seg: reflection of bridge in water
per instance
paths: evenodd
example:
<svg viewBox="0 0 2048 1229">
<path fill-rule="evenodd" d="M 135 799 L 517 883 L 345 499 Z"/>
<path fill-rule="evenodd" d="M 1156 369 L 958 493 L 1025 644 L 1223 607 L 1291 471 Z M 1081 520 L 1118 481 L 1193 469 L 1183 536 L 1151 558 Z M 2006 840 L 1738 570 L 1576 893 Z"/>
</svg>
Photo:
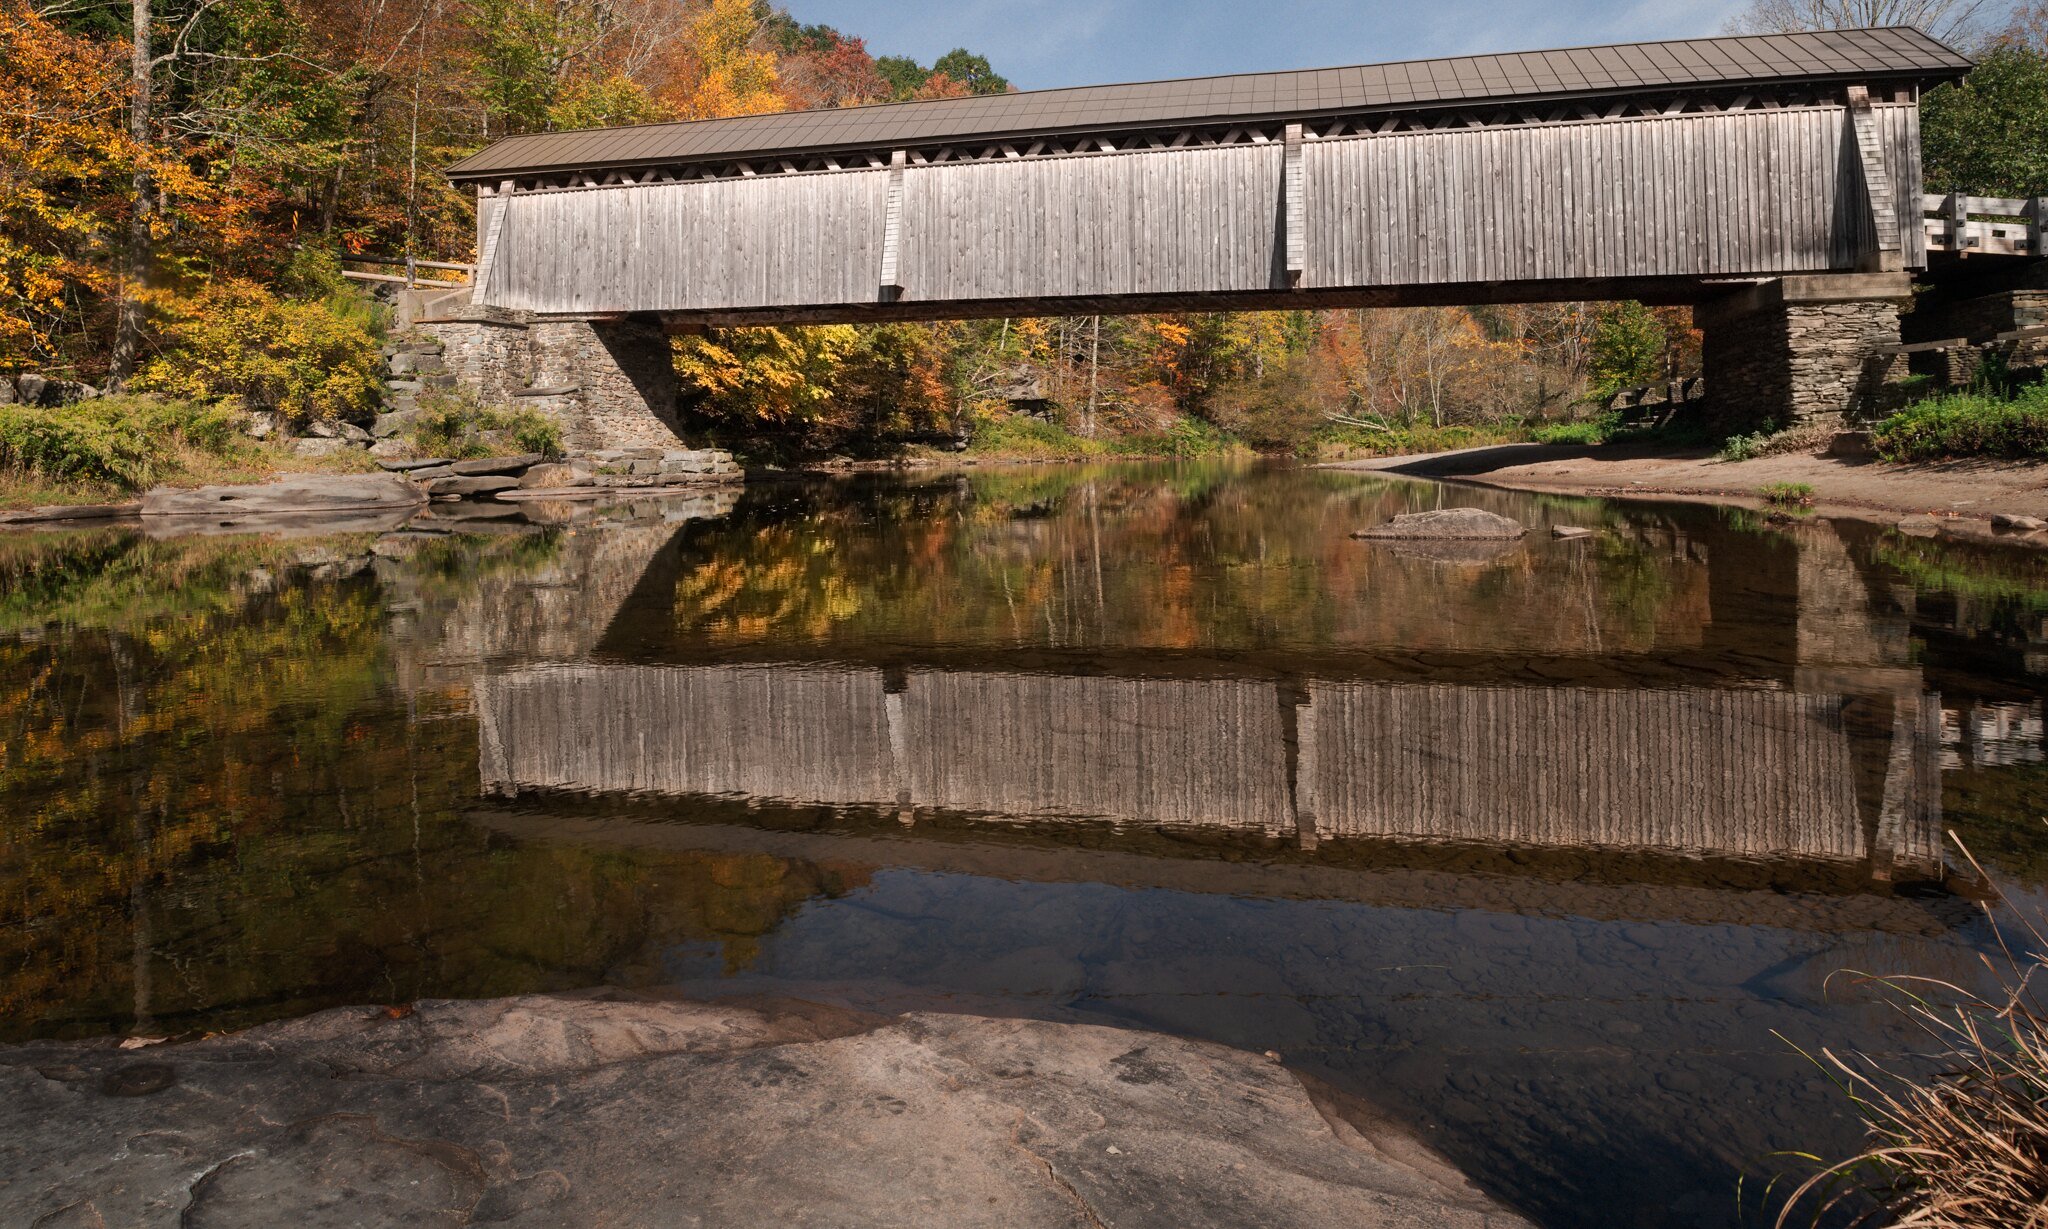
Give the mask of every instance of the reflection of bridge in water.
<svg viewBox="0 0 2048 1229">
<path fill-rule="evenodd" d="M 1940 868 L 1939 706 L 1914 695 L 1895 696 L 1889 732 L 1859 736 L 1855 697 L 1755 689 L 1616 690 L 1412 684 L 1333 680 L 1153 679 L 963 671 L 908 670 L 894 687 L 883 669 L 773 665 L 690 667 L 578 666 L 524 670 L 479 682 L 484 787 L 500 796 L 530 791 L 742 797 L 767 803 L 942 812 L 1044 825 L 1091 821 L 1296 838 L 1440 842 L 1869 864 L 1875 873 L 1926 876 Z M 1859 776 L 1878 782 L 1874 807 L 1859 805 Z"/>
<path fill-rule="evenodd" d="M 1573 553 L 1537 537 L 1508 564 L 1475 573 L 1361 550 L 1342 536 L 1356 520 L 1401 510 L 1431 490 L 1396 483 L 1270 488 L 1253 474 L 1229 501 L 1163 501 L 1152 487 L 1116 492 L 1117 517 L 1098 530 L 1092 484 L 1021 524 L 980 510 L 942 539 L 907 534 L 888 518 L 838 517 L 827 495 L 793 533 L 783 515 L 577 536 L 558 567 L 496 583 L 417 652 L 408 677 L 474 679 L 483 784 L 496 819 L 538 836 L 537 817 L 690 818 L 699 838 L 725 818 L 736 847 L 755 847 L 766 830 L 809 834 L 787 857 L 877 859 L 870 838 L 893 833 L 896 863 L 965 867 L 962 839 L 1024 860 L 1025 846 L 1058 846 L 1052 877 L 1145 882 L 1192 871 L 1109 866 L 1108 852 L 1210 858 L 1217 891 L 1267 891 L 1252 864 L 1328 871 L 1455 866 L 1571 880 L 1667 884 L 1713 882 L 1846 891 L 1940 875 L 1942 708 L 1912 661 L 1908 626 L 1887 585 L 1850 547 L 1858 530 L 1817 523 L 1765 535 L 1660 508 L 1613 518 L 1609 553 Z M 738 575 L 830 559 L 803 584 L 829 587 L 853 575 L 918 578 L 868 593 L 828 618 L 798 604 L 706 608 Z M 1170 640 L 1212 609 L 1270 611 L 1271 634 Z M 1271 551 L 1315 568 L 1313 590 L 1271 584 L 1276 572 L 1220 565 Z M 941 481 L 925 495 L 1003 511 L 1001 500 Z M 1098 533 L 1127 562 L 1102 599 Z M 1172 589 L 1159 555 L 1194 564 L 1192 590 Z M 1031 618 L 1013 620 L 1011 579 L 1035 585 Z M 837 849 L 826 833 L 866 833 L 864 851 Z M 1470 494 L 1527 517 L 1541 512 L 1505 496 Z M 1310 894 L 1374 893 L 1320 880 Z M 1558 592 L 1570 598 L 1570 619 L 1541 604 Z"/>
</svg>

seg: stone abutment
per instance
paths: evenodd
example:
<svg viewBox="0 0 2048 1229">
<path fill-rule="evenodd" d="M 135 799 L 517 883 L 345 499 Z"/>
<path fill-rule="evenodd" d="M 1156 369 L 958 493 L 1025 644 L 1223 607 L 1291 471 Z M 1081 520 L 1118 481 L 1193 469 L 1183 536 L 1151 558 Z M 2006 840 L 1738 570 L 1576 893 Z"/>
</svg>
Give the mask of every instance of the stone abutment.
<svg viewBox="0 0 2048 1229">
<path fill-rule="evenodd" d="M 676 409 L 679 388 L 666 336 L 657 320 L 637 316 L 591 319 L 536 318 L 530 313 L 464 304 L 418 320 L 415 327 L 443 343 L 443 366 L 463 390 L 490 404 L 534 409 L 556 419 L 572 452 L 682 447 Z"/>
<path fill-rule="evenodd" d="M 1900 317 L 1912 298 L 1910 278 L 1901 272 L 1790 277 L 1762 283 L 1695 308 L 1695 319 L 1703 334 L 1703 365 L 1716 426 L 1733 431 L 1785 427 L 1797 424 L 1852 421 L 1875 415 L 1900 337 Z"/>
</svg>

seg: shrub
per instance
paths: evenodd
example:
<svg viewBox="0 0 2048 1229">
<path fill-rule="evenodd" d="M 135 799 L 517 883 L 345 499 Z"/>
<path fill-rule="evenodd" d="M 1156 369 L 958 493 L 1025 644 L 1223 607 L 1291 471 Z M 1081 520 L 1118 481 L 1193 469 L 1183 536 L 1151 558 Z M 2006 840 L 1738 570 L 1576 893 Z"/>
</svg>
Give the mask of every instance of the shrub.
<svg viewBox="0 0 2048 1229">
<path fill-rule="evenodd" d="M 1920 402 L 1878 423 L 1872 432 L 1875 449 L 1884 460 L 1899 462 L 1980 456 L 2009 459 L 2048 459 L 2048 385 L 2036 385 L 2018 390 L 2010 399 L 1976 392 L 1952 394 Z"/>
<path fill-rule="evenodd" d="M 363 321 L 343 318 L 323 304 L 281 300 L 254 282 L 218 281 L 199 293 L 165 331 L 166 349 L 137 372 L 133 387 L 187 400 L 210 402 L 237 400 L 249 409 L 280 412 L 296 425 L 315 420 L 365 419 L 373 410 L 378 396 L 378 343 Z"/>
<path fill-rule="evenodd" d="M 1764 455 L 1764 450 L 1774 435 L 1766 430 L 1744 435 L 1738 435 L 1727 438 L 1717 456 L 1718 460 L 1730 462 L 1749 460 Z"/>
<path fill-rule="evenodd" d="M 551 457 L 562 456 L 563 442 L 559 424 L 542 412 L 528 408 L 508 411 L 484 405 L 472 396 L 447 394 L 427 398 L 421 403 L 420 415 L 410 434 L 415 448 L 424 454 L 461 459 L 503 455 L 511 449 Z"/>
<path fill-rule="evenodd" d="M 226 456 L 240 445 L 238 415 L 222 407 L 144 397 L 107 397 L 63 407 L 0 406 L 0 463 L 45 479 L 108 482 L 131 488 L 151 484 L 175 469 L 180 447 Z"/>
</svg>

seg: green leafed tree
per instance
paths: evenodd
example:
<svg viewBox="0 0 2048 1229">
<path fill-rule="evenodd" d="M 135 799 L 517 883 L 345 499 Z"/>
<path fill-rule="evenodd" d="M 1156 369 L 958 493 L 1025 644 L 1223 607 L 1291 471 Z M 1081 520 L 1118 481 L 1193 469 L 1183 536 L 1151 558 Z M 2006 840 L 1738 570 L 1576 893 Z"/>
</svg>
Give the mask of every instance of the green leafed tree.
<svg viewBox="0 0 2048 1229">
<path fill-rule="evenodd" d="M 995 72 L 987 57 L 972 53 L 963 48 L 956 48 L 937 59 L 932 69 L 933 74 L 942 74 L 966 87 L 970 93 L 981 95 L 1006 93 L 1011 89 L 1009 81 Z"/>
<path fill-rule="evenodd" d="M 1975 195 L 2018 197 L 2048 195 L 2048 51 L 2008 40 L 1987 51 L 1963 84 L 1937 87 L 1923 98 L 1922 130 L 1926 186 L 1933 191 L 1960 191 Z"/>
<path fill-rule="evenodd" d="M 1668 340 L 1666 327 L 1649 308 L 1639 302 L 1627 301 L 1605 305 L 1596 315 L 1589 366 L 1592 378 L 1591 397 L 1606 400 L 1622 390 L 1646 385 L 1661 378 Z"/>
</svg>

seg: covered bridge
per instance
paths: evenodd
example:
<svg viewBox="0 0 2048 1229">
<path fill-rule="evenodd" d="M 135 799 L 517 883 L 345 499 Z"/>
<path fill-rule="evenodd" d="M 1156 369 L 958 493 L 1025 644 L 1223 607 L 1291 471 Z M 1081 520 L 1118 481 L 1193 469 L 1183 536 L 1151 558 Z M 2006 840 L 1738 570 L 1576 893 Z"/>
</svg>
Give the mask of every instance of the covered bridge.
<svg viewBox="0 0 2048 1229">
<path fill-rule="evenodd" d="M 1854 399 L 1863 355 L 1898 340 L 1898 309 L 1928 253 L 1920 185 L 1918 102 L 1922 89 L 1967 72 L 1966 58 L 1911 29 L 1872 29 L 1639 44 L 1055 90 L 507 138 L 449 168 L 478 194 L 478 271 L 464 303 L 443 303 L 437 322 L 455 368 L 492 395 L 541 389 L 570 400 L 586 443 L 658 440 L 674 398 L 663 333 L 726 324 L 1630 298 L 1705 306 L 1710 387 L 1776 417 L 1842 411 Z"/>
</svg>

